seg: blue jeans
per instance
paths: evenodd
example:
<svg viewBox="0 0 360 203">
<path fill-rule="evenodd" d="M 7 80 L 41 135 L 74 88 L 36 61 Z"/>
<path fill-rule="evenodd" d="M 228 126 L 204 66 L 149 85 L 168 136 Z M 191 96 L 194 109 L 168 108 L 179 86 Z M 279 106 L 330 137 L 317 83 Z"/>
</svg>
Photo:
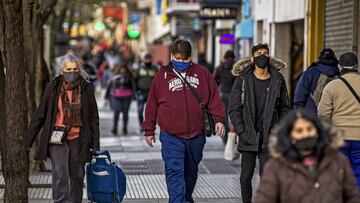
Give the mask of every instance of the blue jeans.
<svg viewBox="0 0 360 203">
<path fill-rule="evenodd" d="M 206 138 L 204 135 L 198 136 L 189 140 L 178 138 L 165 132 L 160 132 L 160 139 L 162 146 L 162 156 L 165 163 L 165 167 L 167 187 L 169 195 L 169 203 L 189 203 L 193 202 L 192 195 L 193 191 L 194 191 L 198 176 L 198 165 L 201 161 L 203 156 L 203 152 L 204 146 L 206 142 Z"/>
<path fill-rule="evenodd" d="M 359 187 L 360 189 L 360 141 L 351 140 L 347 140 L 345 141 L 346 145 L 344 147 L 340 148 L 340 151 L 345 154 L 348 158 L 350 162 Z"/>
<path fill-rule="evenodd" d="M 141 126 L 144 120 L 143 114 L 144 110 L 144 107 L 147 100 L 148 94 L 148 92 L 144 91 L 140 91 L 142 92 L 137 92 L 137 101 L 138 113 L 139 123 Z"/>
</svg>

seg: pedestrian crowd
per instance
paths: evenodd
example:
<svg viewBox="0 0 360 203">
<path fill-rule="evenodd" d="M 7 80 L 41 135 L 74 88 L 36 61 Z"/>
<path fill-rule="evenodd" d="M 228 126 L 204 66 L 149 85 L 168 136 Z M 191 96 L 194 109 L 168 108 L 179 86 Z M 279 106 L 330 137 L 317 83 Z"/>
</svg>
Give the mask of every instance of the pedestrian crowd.
<svg viewBox="0 0 360 203">
<path fill-rule="evenodd" d="M 165 174 L 170 203 L 194 203 L 192 195 L 198 178 L 198 166 L 202 159 L 207 136 L 218 135 L 222 137 L 224 144 L 241 153 L 241 164 L 240 183 L 243 203 L 294 202 L 340 202 L 355 203 L 360 201 L 360 76 L 357 56 L 351 52 L 342 53 L 338 59 L 332 49 L 326 48 L 321 51 L 318 61 L 310 65 L 301 76 L 294 94 L 294 102 L 290 101 L 286 80 L 281 72 L 286 69 L 286 64 L 270 54 L 270 50 L 267 44 L 258 44 L 252 47 L 251 56 L 237 61 L 235 53 L 230 49 L 224 54 L 222 63 L 216 68 L 207 62 L 203 53 L 199 54 L 199 65 L 192 60 L 192 45 L 188 40 L 178 39 L 170 47 L 171 56 L 169 64 L 160 66 L 153 63 L 153 56 L 149 53 L 145 54 L 141 60 L 133 56 L 129 48 L 120 46 L 115 43 L 108 45 L 103 42 L 94 42 L 93 46 L 78 53 L 73 51 L 62 57 L 59 63 L 58 74 L 48 86 L 37 110 L 34 114 L 24 137 L 26 147 L 29 151 L 38 133 L 43 128 L 39 148 L 35 158 L 40 161 L 50 157 L 52 165 L 53 189 L 53 202 L 81 202 L 85 163 L 90 160 L 90 152 L 99 150 L 99 118 L 95 95 L 97 91 L 103 89 L 105 99 L 113 112 L 113 126 L 110 132 L 114 135 L 128 135 L 129 108 L 132 101 L 136 100 L 138 109 L 139 131 L 145 135 L 146 141 L 151 148 L 156 141 L 155 130 L 158 125 L 160 129 L 161 154 L 165 165 Z M 257 161 L 259 165 L 260 185 L 255 195 L 252 183 Z M 122 128 L 120 133 L 117 128 L 122 113 Z"/>
</svg>

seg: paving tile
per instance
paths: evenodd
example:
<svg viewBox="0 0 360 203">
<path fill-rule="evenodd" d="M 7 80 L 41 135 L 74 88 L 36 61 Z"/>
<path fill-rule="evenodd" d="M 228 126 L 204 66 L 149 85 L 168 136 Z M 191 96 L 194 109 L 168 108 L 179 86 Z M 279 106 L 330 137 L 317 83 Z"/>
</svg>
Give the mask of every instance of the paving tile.
<svg viewBox="0 0 360 203">
<path fill-rule="evenodd" d="M 161 158 L 161 143 L 158 141 L 153 148 L 148 147 L 143 136 L 139 133 L 136 108 L 136 103 L 132 102 L 130 111 L 129 136 L 115 136 L 111 135 L 110 130 L 112 127 L 112 113 L 108 107 L 103 107 L 103 100 L 100 99 L 98 103 L 100 111 L 99 113 L 100 117 L 101 147 L 110 151 L 112 160 L 121 166 L 127 175 L 127 193 L 125 197 L 125 203 L 167 203 L 168 196 L 164 173 L 164 164 Z M 199 166 L 199 178 L 193 195 L 197 203 L 215 202 L 218 203 L 228 203 L 241 202 L 239 178 L 240 164 L 239 160 L 233 161 L 224 161 L 223 156 L 224 146 L 220 137 L 214 137 L 207 138 L 203 159 Z M 31 203 L 46 203 L 51 202 L 52 195 L 51 186 L 51 165 L 49 159 L 46 163 L 47 172 L 43 173 L 31 174 L 30 181 L 35 187 L 29 189 L 29 198 Z M 258 187 L 259 177 L 256 175 L 253 180 L 254 189 Z M 0 174 L 0 186 L 4 186 L 4 179 Z M 4 189 L 0 189 L 0 199 L 3 199 L 4 193 Z M 158 139 L 159 131 L 157 126 L 156 134 Z M 86 190 L 84 193 L 84 202 L 86 202 Z M 258 174 L 258 167 L 254 173 Z M 118 129 L 121 129 L 120 121 Z"/>
<path fill-rule="evenodd" d="M 241 197 L 240 191 L 239 180 L 239 175 L 212 175 L 206 174 L 204 175 L 200 175 L 194 192 L 193 197 L 197 199 L 206 199 L 229 198 L 237 198 Z M 127 193 L 125 199 L 129 200 L 140 199 L 164 199 L 168 198 L 164 175 L 131 175 L 127 177 Z M 50 188 L 29 188 L 29 199 L 51 199 L 52 193 Z M 3 189 L 0 189 L 0 199 L 4 198 L 3 197 Z M 86 198 L 86 192 L 84 188 L 84 198 Z"/>
</svg>

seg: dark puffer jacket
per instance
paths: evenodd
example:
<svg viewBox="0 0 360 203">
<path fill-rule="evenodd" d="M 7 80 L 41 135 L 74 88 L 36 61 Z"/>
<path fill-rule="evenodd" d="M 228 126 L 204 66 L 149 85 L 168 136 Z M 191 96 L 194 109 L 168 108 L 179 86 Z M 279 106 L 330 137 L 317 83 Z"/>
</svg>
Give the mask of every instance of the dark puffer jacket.
<svg viewBox="0 0 360 203">
<path fill-rule="evenodd" d="M 265 166 L 259 189 L 257 191 L 255 203 L 340 203 L 360 203 L 360 192 L 355 179 L 349 162 L 345 156 L 336 150 L 336 149 L 342 141 L 337 138 L 332 140 L 332 144 L 325 150 L 325 154 L 319 166 L 319 175 L 315 178 L 311 176 L 307 169 L 300 163 L 289 159 L 278 152 L 274 147 L 269 147 L 273 158 L 269 160 Z M 275 137 L 270 140 L 270 146 L 275 146 L 277 141 Z"/>
<path fill-rule="evenodd" d="M 48 155 L 49 137 L 53 129 L 58 105 L 57 105 L 60 92 L 60 88 L 63 81 L 62 76 L 58 76 L 53 79 L 53 81 L 48 84 L 44 95 L 37 110 L 33 115 L 28 128 L 24 136 L 24 142 L 27 147 L 31 147 L 41 129 L 43 129 L 41 135 L 39 148 L 35 156 L 35 160 L 46 160 Z M 79 139 L 80 143 L 80 148 L 77 160 L 84 162 L 89 161 L 91 149 L 99 149 L 99 118 L 97 104 L 95 99 L 93 86 L 88 82 L 81 82 L 82 87 L 81 90 L 81 110 L 82 126 L 80 129 Z"/>
<path fill-rule="evenodd" d="M 259 138 L 255 129 L 256 108 L 254 91 L 253 87 L 254 79 L 253 77 L 254 65 L 248 58 L 240 61 L 234 65 L 233 74 L 238 77 L 235 80 L 230 97 L 229 108 L 229 112 L 231 120 L 239 137 L 238 151 L 259 151 L 259 148 L 264 149 L 266 148 L 269 133 L 272 128 L 290 109 L 290 104 L 287 89 L 284 78 L 278 70 L 284 68 L 285 64 L 278 60 L 272 58 L 272 62 L 270 66 L 270 84 L 268 89 L 266 102 L 264 111 L 263 128 L 263 132 L 264 140 L 261 147 L 259 147 Z M 242 92 L 244 80 L 244 95 Z M 242 95 L 246 96 L 245 97 L 242 103 Z"/>
</svg>

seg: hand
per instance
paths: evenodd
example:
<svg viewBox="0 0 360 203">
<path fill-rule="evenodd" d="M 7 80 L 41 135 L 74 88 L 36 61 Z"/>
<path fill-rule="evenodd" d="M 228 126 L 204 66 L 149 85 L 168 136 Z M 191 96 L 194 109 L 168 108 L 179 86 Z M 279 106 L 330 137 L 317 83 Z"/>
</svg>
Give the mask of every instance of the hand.
<svg viewBox="0 0 360 203">
<path fill-rule="evenodd" d="M 96 152 L 99 150 L 95 148 L 91 150 L 91 155 L 96 155 Z"/>
<path fill-rule="evenodd" d="M 225 133 L 225 127 L 223 123 L 219 122 L 218 123 L 217 122 L 215 126 L 216 132 L 219 136 L 224 137 Z"/>
<path fill-rule="evenodd" d="M 146 136 L 146 140 L 147 144 L 151 147 L 153 147 L 153 143 L 156 143 L 156 139 L 155 136 Z"/>
</svg>

